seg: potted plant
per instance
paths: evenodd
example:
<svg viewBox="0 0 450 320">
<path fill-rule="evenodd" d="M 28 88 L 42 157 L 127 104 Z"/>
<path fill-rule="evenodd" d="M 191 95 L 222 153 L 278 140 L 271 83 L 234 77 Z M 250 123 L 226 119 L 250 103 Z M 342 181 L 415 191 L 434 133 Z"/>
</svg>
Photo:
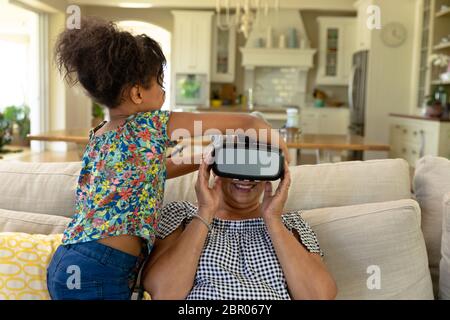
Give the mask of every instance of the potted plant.
<svg viewBox="0 0 450 320">
<path fill-rule="evenodd" d="M 445 54 L 434 54 L 429 57 L 429 62 L 434 66 L 442 69 L 446 68 L 446 71 L 440 74 L 440 80 L 444 82 L 449 82 L 450 80 L 450 56 Z"/>
<path fill-rule="evenodd" d="M 443 107 L 440 101 L 434 98 L 435 97 L 431 95 L 426 97 L 426 101 L 425 116 L 435 118 L 440 118 L 443 112 Z"/>
<path fill-rule="evenodd" d="M 7 119 L 6 120 L 4 116 L 0 111 L 0 153 L 4 153 L 6 151 L 2 148 L 7 144 L 11 143 L 12 138 L 11 137 L 11 123 Z"/>
<path fill-rule="evenodd" d="M 105 114 L 104 109 L 98 104 L 94 102 L 93 101 L 92 108 L 92 121 L 91 125 L 92 127 L 96 127 L 98 125 L 104 120 Z"/>
<path fill-rule="evenodd" d="M 26 136 L 30 133 L 30 108 L 25 105 L 20 106 L 9 106 L 4 109 L 4 118 L 11 123 L 12 137 L 12 144 L 22 146 L 29 146 L 30 143 Z"/>
</svg>

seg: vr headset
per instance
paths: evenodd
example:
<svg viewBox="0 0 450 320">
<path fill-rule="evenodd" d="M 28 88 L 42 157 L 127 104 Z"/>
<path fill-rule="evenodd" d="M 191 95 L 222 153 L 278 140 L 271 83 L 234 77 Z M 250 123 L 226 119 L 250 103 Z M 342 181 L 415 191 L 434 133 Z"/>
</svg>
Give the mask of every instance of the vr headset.
<svg viewBox="0 0 450 320">
<path fill-rule="evenodd" d="M 215 136 L 213 143 L 214 148 L 212 154 L 214 161 L 212 164 L 212 169 L 215 174 L 220 177 L 243 180 L 260 181 L 274 181 L 280 179 L 284 174 L 284 157 L 281 150 L 273 146 L 252 141 L 247 137 L 225 138 L 221 136 Z"/>
</svg>

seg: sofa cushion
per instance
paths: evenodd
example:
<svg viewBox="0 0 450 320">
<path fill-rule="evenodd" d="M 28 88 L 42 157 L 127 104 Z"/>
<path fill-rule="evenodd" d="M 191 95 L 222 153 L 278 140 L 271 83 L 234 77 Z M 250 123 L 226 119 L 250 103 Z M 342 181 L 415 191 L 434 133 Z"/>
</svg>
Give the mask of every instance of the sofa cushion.
<svg viewBox="0 0 450 320">
<path fill-rule="evenodd" d="M 0 233 L 0 300 L 46 300 L 50 298 L 48 292 L 46 282 L 46 269 L 54 253 L 61 242 L 62 235 L 31 235 L 23 233 Z"/>
<path fill-rule="evenodd" d="M 197 180 L 198 172 L 194 172 L 174 179 L 167 180 L 165 185 L 164 204 L 166 204 L 177 201 L 188 201 L 191 203 L 196 203 L 197 199 L 194 188 L 196 180 Z"/>
<path fill-rule="evenodd" d="M 411 198 L 409 168 L 408 162 L 400 159 L 390 159 L 388 160 L 381 160 L 346 162 L 327 164 L 298 166 L 292 169 L 292 185 L 289 192 L 289 197 L 285 210 L 310 209 L 354 205 L 359 204 L 391 201 Z"/>
<path fill-rule="evenodd" d="M 321 247 L 325 255 L 324 260 L 329 270 L 335 278 L 338 288 L 338 299 L 433 299 L 433 294 L 425 244 L 420 226 L 420 208 L 414 200 L 406 200 L 332 208 L 322 208 L 302 212 L 303 218 L 308 222 L 316 233 Z"/>
<path fill-rule="evenodd" d="M 438 292 L 439 282 L 439 265 L 441 257 L 442 221 L 443 214 L 442 209 L 442 202 L 445 194 L 450 191 L 450 160 L 443 158 L 427 156 L 418 161 L 416 165 L 416 170 L 413 182 L 415 195 L 416 199 L 419 203 L 422 210 L 422 227 L 429 257 L 429 264 L 434 286 L 435 296 Z"/>
<path fill-rule="evenodd" d="M 410 198 L 408 165 L 404 160 L 394 159 L 359 162 L 348 162 L 333 164 L 309 165 L 292 167 L 291 172 L 293 181 L 286 209 L 290 210 L 337 206 L 386 201 Z M 81 163 L 29 163 L 0 161 L 0 181 L 5 182 L 0 185 L 0 208 L 4 209 L 64 216 L 68 217 L 72 216 L 74 212 L 76 184 L 81 166 Z M 167 181 L 164 202 L 168 203 L 174 201 L 186 200 L 192 202 L 197 202 L 194 189 L 197 173 L 193 173 L 188 175 Z"/>
<path fill-rule="evenodd" d="M 64 217 L 24 212 L 0 209 L 0 232 L 19 232 L 33 234 L 51 234 L 62 233 L 71 220 L 71 219 Z"/>
<path fill-rule="evenodd" d="M 409 166 L 406 161 L 399 159 L 376 160 L 361 162 L 346 162 L 330 164 L 310 165 L 304 165 L 290 168 L 292 182 L 285 210 L 311 209 L 325 207 L 333 207 L 367 203 L 390 201 L 411 198 Z M 194 187 L 197 177 L 197 173 L 166 181 L 164 203 L 184 200 L 195 203 L 196 199 Z M 273 185 L 276 188 L 278 182 Z"/>
<path fill-rule="evenodd" d="M 440 269 L 439 286 L 439 299 L 450 300 L 450 192 L 444 197 L 443 205 L 444 209 L 443 214 L 442 242 L 441 251 Z"/>
<path fill-rule="evenodd" d="M 39 213 L 69 217 L 74 214 L 75 194 L 76 186 L 81 166 L 81 163 L 32 163 L 0 161 L 0 198 L 0 208 L 10 210 Z"/>
</svg>

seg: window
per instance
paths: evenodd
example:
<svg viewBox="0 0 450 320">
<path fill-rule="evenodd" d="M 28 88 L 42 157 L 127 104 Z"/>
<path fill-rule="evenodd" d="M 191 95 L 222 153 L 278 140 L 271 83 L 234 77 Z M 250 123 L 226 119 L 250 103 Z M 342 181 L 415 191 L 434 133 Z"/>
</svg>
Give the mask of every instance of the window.
<svg viewBox="0 0 450 320">
<path fill-rule="evenodd" d="M 2 49 L 0 53 L 0 86 L 2 93 L 0 96 L 0 106 L 3 108 L 10 105 L 18 105 L 29 104 L 28 97 L 29 87 L 30 81 L 28 52 L 29 43 L 27 38 L 18 36 L 13 39 L 12 38 L 8 39 L 4 36 L 0 36 L 0 46 Z"/>
<path fill-rule="evenodd" d="M 9 105 L 25 105 L 34 106 L 37 96 L 35 90 L 35 79 L 37 64 L 35 60 L 35 48 L 37 33 L 36 34 L 38 20 L 36 14 L 25 10 L 10 4 L 4 0 L 0 0 L 2 8 L 0 15 L 0 86 L 0 110 Z"/>
</svg>

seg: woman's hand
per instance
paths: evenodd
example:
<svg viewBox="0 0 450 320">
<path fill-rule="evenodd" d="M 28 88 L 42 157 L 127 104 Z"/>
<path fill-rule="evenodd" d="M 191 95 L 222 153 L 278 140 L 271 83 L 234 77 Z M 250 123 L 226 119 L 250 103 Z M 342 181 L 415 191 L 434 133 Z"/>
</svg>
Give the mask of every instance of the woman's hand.
<svg viewBox="0 0 450 320">
<path fill-rule="evenodd" d="M 274 195 L 272 195 L 272 182 L 266 182 L 265 190 L 263 199 L 262 208 L 262 215 L 265 221 L 267 222 L 274 218 L 278 220 L 281 216 L 287 199 L 291 181 L 289 169 L 287 162 L 285 162 L 284 167 L 284 175 Z"/>
<path fill-rule="evenodd" d="M 209 187 L 210 173 L 211 168 L 209 166 L 210 160 L 210 156 L 207 156 L 201 163 L 199 168 L 197 181 L 195 187 L 198 203 L 198 214 L 201 215 L 209 221 L 211 221 L 219 208 L 221 197 L 221 181 L 219 177 L 215 177 L 214 186 L 211 188 Z"/>
</svg>

